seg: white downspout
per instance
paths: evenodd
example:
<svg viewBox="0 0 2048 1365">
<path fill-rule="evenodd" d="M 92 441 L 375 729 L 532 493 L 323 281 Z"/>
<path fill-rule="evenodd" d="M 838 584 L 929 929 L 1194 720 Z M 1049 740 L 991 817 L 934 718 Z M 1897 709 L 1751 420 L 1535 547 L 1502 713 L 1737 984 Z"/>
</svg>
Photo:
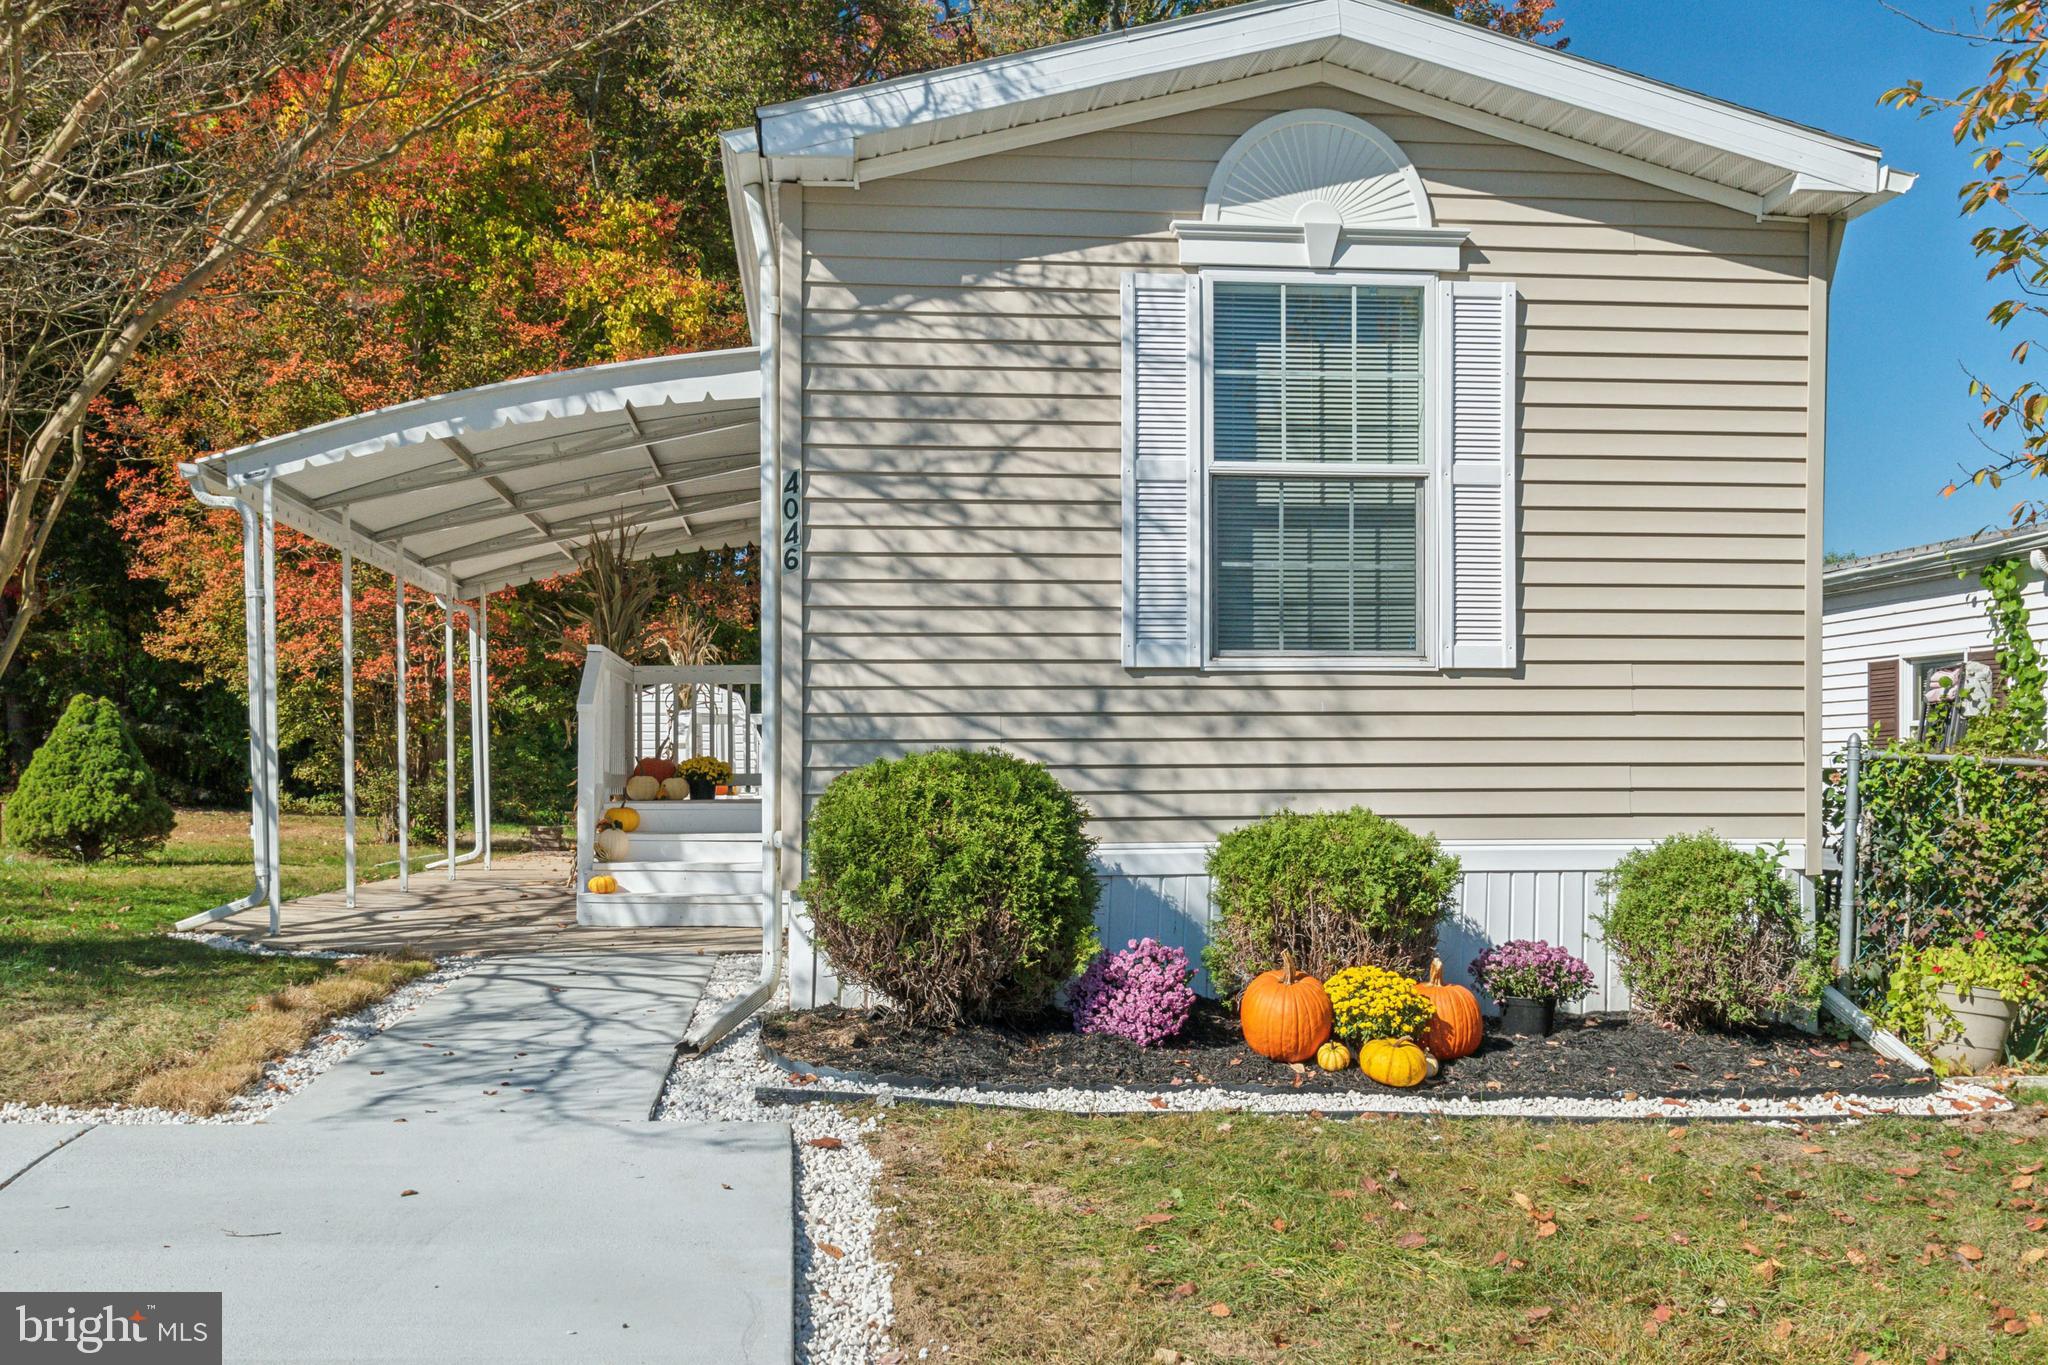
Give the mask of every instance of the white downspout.
<svg viewBox="0 0 2048 1365">
<path fill-rule="evenodd" d="M 407 767 L 408 757 L 406 587 L 404 580 L 394 575 L 394 665 L 396 718 L 395 729 L 396 751 L 396 810 L 398 853 L 398 887 L 401 894 L 409 892 L 409 815 Z"/>
<path fill-rule="evenodd" d="M 353 555 L 344 549 L 341 554 L 341 625 L 343 741 L 343 781 L 345 896 L 347 908 L 356 907 L 358 874 L 355 708 L 354 704 Z M 344 531 L 349 529 L 349 513 L 344 510 Z"/>
<path fill-rule="evenodd" d="M 703 1022 L 692 1026 L 680 1044 L 680 1052 L 700 1053 L 718 1042 L 770 999 L 780 984 L 783 966 L 783 923 L 779 865 L 780 844 L 778 771 L 780 758 L 779 636 L 780 550 L 779 544 L 780 468 L 779 374 L 781 345 L 779 266 L 764 186 L 754 183 L 743 187 L 749 229 L 756 257 L 760 380 L 759 419 L 759 533 L 761 613 L 762 758 L 761 771 L 763 930 L 760 973 L 752 989 Z"/>
<path fill-rule="evenodd" d="M 266 804 L 270 876 L 268 885 L 269 935 L 276 936 L 281 929 L 281 773 L 276 670 L 275 547 L 274 482 L 266 477 L 262 486 L 262 514 L 263 640 L 265 656 L 264 685 L 266 728 L 264 773 L 267 779 Z"/>
<path fill-rule="evenodd" d="M 176 930 L 189 930 L 267 903 L 271 878 L 267 873 L 270 842 L 264 815 L 264 782 L 260 771 L 266 749 L 263 736 L 267 715 L 264 704 L 264 666 L 261 631 L 262 611 L 255 513 L 245 500 L 206 490 L 196 465 L 180 463 L 179 470 L 195 498 L 207 507 L 236 510 L 242 523 L 247 684 L 249 723 L 248 763 L 251 791 L 252 890 L 248 895 L 176 922 Z"/>
</svg>

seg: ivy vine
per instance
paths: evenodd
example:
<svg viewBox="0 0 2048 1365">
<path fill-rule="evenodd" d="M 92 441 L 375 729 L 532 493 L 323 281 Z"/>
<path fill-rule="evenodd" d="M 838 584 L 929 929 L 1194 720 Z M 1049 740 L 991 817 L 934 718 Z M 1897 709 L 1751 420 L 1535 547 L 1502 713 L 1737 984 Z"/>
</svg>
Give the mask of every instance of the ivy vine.
<svg viewBox="0 0 2048 1365">
<path fill-rule="evenodd" d="M 1988 720 L 2002 723 L 2003 734 L 1985 734 L 1986 747 L 2028 751 L 2040 748 L 2045 722 L 2048 718 L 2048 702 L 2044 702 L 2044 671 L 2041 653 L 2030 628 L 2030 615 L 2023 596 L 2029 573 L 2025 559 L 2009 557 L 1984 566 L 1978 575 L 1988 597 L 1987 606 L 1999 670 L 2001 698 Z"/>
</svg>

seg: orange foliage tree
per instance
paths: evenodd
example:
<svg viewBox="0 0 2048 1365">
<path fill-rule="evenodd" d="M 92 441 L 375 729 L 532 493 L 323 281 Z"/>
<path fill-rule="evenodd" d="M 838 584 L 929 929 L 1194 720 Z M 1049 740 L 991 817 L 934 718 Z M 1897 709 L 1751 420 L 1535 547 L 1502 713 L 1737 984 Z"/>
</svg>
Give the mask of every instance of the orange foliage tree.
<svg viewBox="0 0 2048 1365">
<path fill-rule="evenodd" d="M 133 547 L 131 573 L 162 582 L 170 600 L 146 648 L 193 665 L 206 680 L 244 688 L 238 521 L 196 505 L 174 470 L 178 461 L 361 410 L 539 371 L 743 343 L 745 325 L 737 290 L 707 277 L 677 232 L 678 206 L 660 197 L 611 193 L 591 183 L 592 134 L 563 94 L 534 86 L 407 147 L 386 167 L 286 216 L 269 246 L 174 311 L 157 343 L 131 367 L 125 401 L 101 406 L 107 438 L 118 456 L 119 526 Z M 508 809 L 553 814 L 566 801 L 571 765 L 566 724 L 580 652 L 547 624 L 555 585 L 537 584 L 493 601 L 492 660 L 505 773 L 494 789 Z M 339 787 L 339 557 L 289 532 L 280 534 L 277 596 L 281 736 L 295 788 L 333 793 Z M 359 749 L 369 807 L 393 812 L 390 733 L 395 715 L 392 584 L 384 574 L 361 569 L 356 577 Z M 409 628 L 415 819 L 423 830 L 436 828 L 439 802 L 439 613 L 417 592 Z M 471 54 L 444 46 L 404 56 L 433 63 L 454 83 Z"/>
</svg>

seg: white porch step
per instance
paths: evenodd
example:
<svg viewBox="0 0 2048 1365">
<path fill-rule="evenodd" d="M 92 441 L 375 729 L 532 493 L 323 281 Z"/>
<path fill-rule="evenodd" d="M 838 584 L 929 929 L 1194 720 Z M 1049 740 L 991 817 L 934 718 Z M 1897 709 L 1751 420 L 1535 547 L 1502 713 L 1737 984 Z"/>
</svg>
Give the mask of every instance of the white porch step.
<svg viewBox="0 0 2048 1365">
<path fill-rule="evenodd" d="M 635 833 L 748 834 L 758 840 L 761 829 L 761 805 L 758 798 L 723 798 L 709 801 L 628 801 L 620 803 L 640 814 L 640 827 Z"/>
<path fill-rule="evenodd" d="M 599 864 L 599 870 L 616 878 L 622 891 L 714 897 L 759 896 L 762 882 L 761 864 L 758 859 L 734 861 L 692 861 L 684 862 L 627 860 Z"/>
<path fill-rule="evenodd" d="M 628 861 L 635 863 L 751 863 L 758 868 L 761 855 L 761 838 L 757 832 L 736 833 L 650 832 L 644 825 L 628 835 Z"/>
<path fill-rule="evenodd" d="M 621 892 L 602 895 L 579 891 L 577 898 L 578 924 L 621 928 L 644 927 L 761 927 L 762 898 L 757 892 L 743 897 Z"/>
</svg>

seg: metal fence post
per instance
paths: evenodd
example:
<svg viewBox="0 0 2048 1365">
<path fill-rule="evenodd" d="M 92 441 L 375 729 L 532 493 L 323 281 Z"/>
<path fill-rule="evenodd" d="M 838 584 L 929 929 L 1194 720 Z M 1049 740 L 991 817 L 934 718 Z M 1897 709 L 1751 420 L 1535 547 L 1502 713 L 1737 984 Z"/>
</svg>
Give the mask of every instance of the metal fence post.
<svg viewBox="0 0 2048 1365">
<path fill-rule="evenodd" d="M 1862 750 L 1860 734 L 1853 733 L 1849 736 L 1844 768 L 1844 800 L 1841 883 L 1838 899 L 1839 909 L 1837 966 L 1839 975 L 1847 976 L 1855 959 L 1860 811 L 1860 777 Z"/>
</svg>

